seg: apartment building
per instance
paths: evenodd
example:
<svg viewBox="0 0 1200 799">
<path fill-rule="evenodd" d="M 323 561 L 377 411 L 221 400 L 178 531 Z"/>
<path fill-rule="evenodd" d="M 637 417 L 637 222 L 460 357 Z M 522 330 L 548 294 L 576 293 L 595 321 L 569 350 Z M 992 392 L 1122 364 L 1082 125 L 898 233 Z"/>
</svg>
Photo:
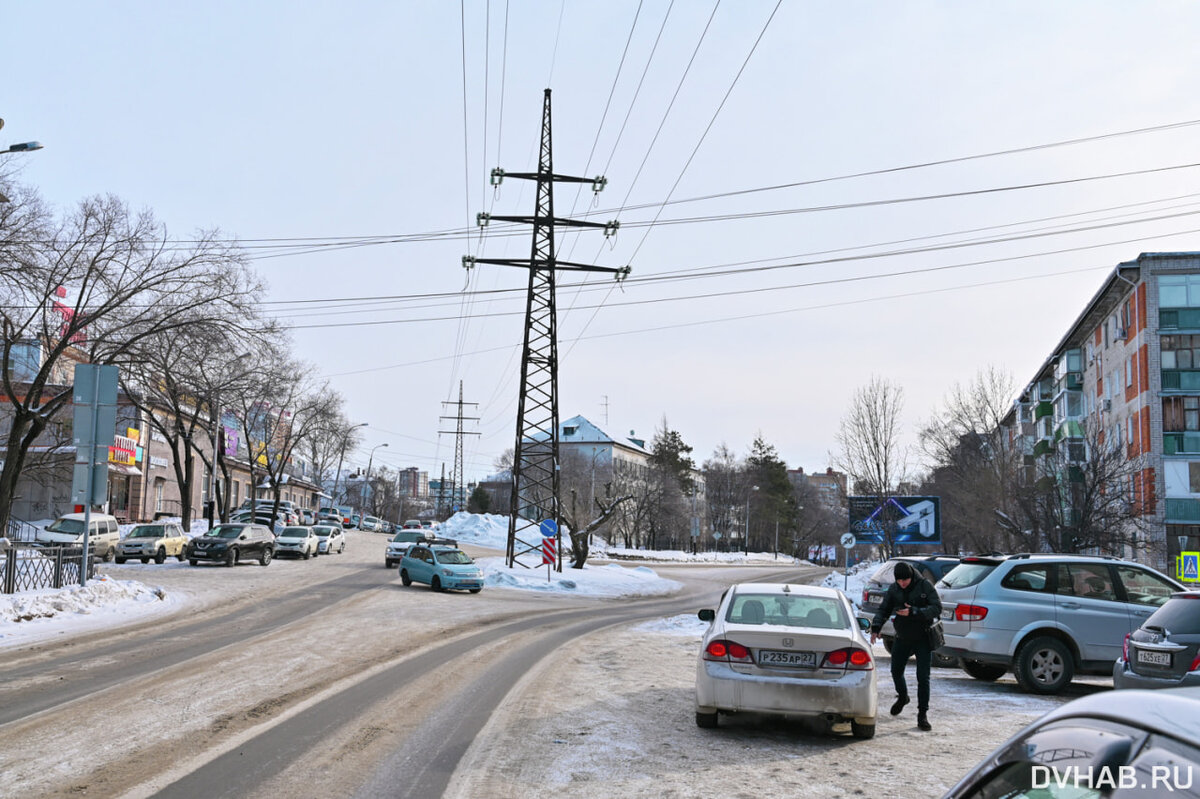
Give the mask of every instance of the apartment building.
<svg viewBox="0 0 1200 799">
<path fill-rule="evenodd" d="M 1044 474 L 1050 453 L 1070 483 L 1071 473 L 1087 460 L 1090 447 L 1105 446 L 1123 454 L 1130 467 L 1115 488 L 1141 520 L 1133 542 L 1118 554 L 1135 557 L 1171 573 L 1179 552 L 1200 548 L 1200 252 L 1144 253 L 1135 260 L 1117 265 L 1019 397 L 1006 422 L 1012 443 L 1024 454 L 1030 480 Z"/>
</svg>

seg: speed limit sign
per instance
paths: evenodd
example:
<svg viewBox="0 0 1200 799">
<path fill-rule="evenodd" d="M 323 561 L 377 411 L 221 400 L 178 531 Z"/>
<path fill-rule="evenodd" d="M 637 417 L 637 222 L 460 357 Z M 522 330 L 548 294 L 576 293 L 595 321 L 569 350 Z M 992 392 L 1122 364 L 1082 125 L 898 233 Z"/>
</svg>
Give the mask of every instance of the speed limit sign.
<svg viewBox="0 0 1200 799">
<path fill-rule="evenodd" d="M 849 549 L 854 547 L 856 543 L 856 538 L 852 533 L 848 532 L 841 536 L 840 541 L 841 544 L 844 548 Z"/>
</svg>

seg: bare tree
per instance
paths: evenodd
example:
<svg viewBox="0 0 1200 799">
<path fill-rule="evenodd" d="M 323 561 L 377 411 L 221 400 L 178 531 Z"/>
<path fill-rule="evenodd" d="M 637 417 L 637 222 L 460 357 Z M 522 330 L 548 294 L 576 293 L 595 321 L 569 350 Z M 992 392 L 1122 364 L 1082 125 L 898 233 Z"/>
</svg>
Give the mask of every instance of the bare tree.
<svg viewBox="0 0 1200 799">
<path fill-rule="evenodd" d="M 871 497 L 877 506 L 884 509 L 883 518 L 877 519 L 885 553 L 889 556 L 894 552 L 895 520 L 887 518 L 885 500 L 897 490 L 907 471 L 907 452 L 900 439 L 900 417 L 903 407 L 903 388 L 875 375 L 868 384 L 855 392 L 846 416 L 842 420 L 835 438 L 841 452 L 830 456 L 834 463 L 853 480 L 853 493 Z"/>
<path fill-rule="evenodd" d="M 133 215 L 115 196 L 83 200 L 74 212 L 55 225 L 38 212 L 40 202 L 25 194 L 23 208 L 0 210 L 2 263 L 19 263 L 19 267 L 0 270 L 0 351 L 4 399 L 12 413 L 0 478 L 0 529 L 9 518 L 16 486 L 30 448 L 73 395 L 68 368 L 71 362 L 122 364 L 142 340 L 197 324 L 221 323 L 255 285 L 236 247 L 211 233 L 200 233 L 187 248 L 168 241 L 166 230 L 148 211 Z M 21 381 L 13 370 L 15 349 L 36 347 L 39 356 Z M 37 239 L 23 238 L 40 230 Z M 22 232 L 20 238 L 11 232 L 14 227 Z"/>
<path fill-rule="evenodd" d="M 702 471 L 705 479 L 707 506 L 708 526 L 714 533 L 724 536 L 728 544 L 730 533 L 736 528 L 736 509 L 744 500 L 746 483 L 745 466 L 727 445 L 722 443 L 715 450 L 712 457 L 705 461 Z"/>
</svg>

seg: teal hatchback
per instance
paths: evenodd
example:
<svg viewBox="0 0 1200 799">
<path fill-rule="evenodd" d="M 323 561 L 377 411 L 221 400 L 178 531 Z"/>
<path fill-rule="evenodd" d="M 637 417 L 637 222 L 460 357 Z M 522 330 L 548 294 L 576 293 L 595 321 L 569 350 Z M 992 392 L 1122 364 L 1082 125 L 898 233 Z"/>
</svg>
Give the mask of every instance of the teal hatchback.
<svg viewBox="0 0 1200 799">
<path fill-rule="evenodd" d="M 399 575 L 404 586 L 410 586 L 414 581 L 428 584 L 434 590 L 462 589 L 479 594 L 484 584 L 482 571 L 468 555 L 453 546 L 414 544 L 400 560 Z"/>
</svg>

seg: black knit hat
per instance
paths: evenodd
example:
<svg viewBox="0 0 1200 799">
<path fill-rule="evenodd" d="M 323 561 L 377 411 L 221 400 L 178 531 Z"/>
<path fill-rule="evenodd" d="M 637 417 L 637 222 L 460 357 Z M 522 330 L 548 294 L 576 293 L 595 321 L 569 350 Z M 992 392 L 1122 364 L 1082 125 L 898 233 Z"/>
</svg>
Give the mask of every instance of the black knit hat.
<svg viewBox="0 0 1200 799">
<path fill-rule="evenodd" d="M 914 576 L 914 570 L 910 564 L 904 561 L 898 561 L 894 568 L 894 577 L 896 580 L 905 579 L 912 579 Z"/>
</svg>

